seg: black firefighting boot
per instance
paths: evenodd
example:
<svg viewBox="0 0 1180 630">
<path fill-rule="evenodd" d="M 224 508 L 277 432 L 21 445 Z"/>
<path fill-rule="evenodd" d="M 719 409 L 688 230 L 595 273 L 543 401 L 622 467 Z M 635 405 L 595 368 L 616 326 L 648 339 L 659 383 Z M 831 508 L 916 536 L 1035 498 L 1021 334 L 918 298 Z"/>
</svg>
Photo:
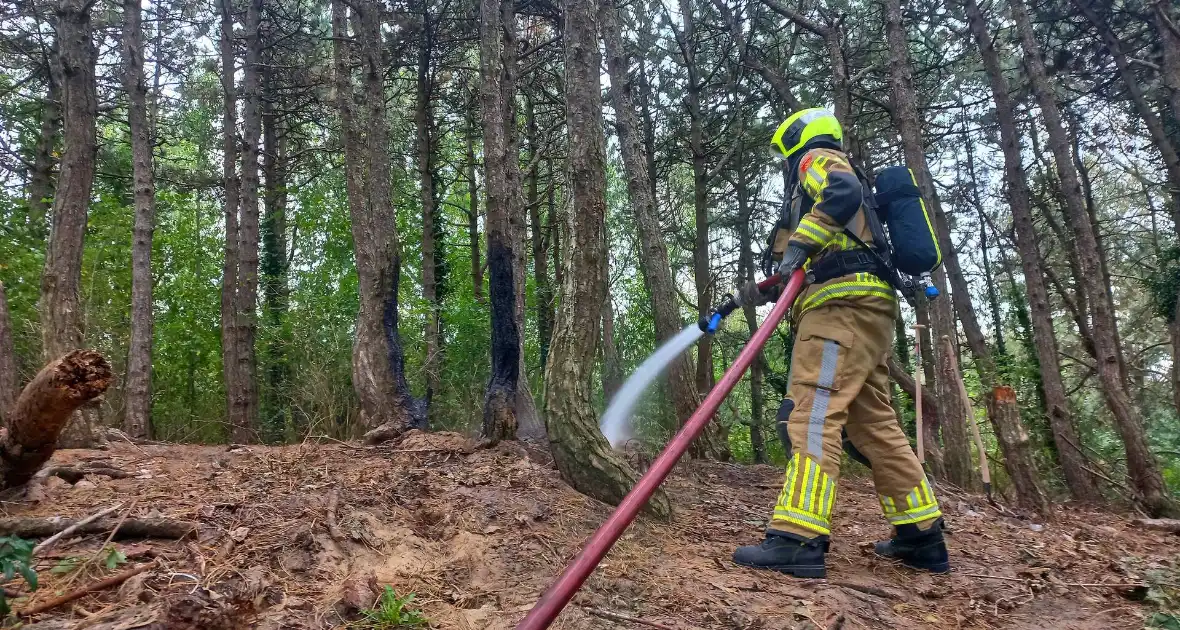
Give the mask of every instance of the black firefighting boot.
<svg viewBox="0 0 1180 630">
<path fill-rule="evenodd" d="M 927 531 L 920 530 L 916 524 L 908 524 L 895 526 L 895 535 L 889 540 L 875 543 L 875 553 L 881 556 L 901 561 L 906 566 L 935 573 L 947 573 L 950 569 L 948 554 L 942 530 L 942 519 L 938 519 Z"/>
<path fill-rule="evenodd" d="M 768 532 L 764 541 L 760 545 L 742 546 L 733 553 L 733 561 L 737 564 L 748 567 L 772 570 L 802 578 L 822 578 L 826 576 L 824 557 L 829 545 L 828 536 L 820 536 L 810 538 L 783 532 Z"/>
</svg>

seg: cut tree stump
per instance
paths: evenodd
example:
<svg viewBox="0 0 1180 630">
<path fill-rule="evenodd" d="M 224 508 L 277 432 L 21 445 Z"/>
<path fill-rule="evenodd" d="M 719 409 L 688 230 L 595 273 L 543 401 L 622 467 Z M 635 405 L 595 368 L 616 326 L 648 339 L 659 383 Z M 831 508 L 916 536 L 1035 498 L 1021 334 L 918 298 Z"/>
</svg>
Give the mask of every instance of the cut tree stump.
<svg viewBox="0 0 1180 630">
<path fill-rule="evenodd" d="M 103 393 L 112 381 L 111 367 L 102 355 L 92 350 L 75 350 L 45 366 L 23 390 L 12 407 L 5 426 L 0 432 L 0 472 L 3 478 L 1 488 L 9 488 L 25 484 L 52 455 L 59 435 L 76 409 Z"/>
<path fill-rule="evenodd" d="M 119 527 L 116 538 L 121 539 L 146 538 L 181 539 L 195 531 L 198 523 L 162 518 L 127 518 Z M 21 517 L 0 518 L 0 534 L 5 536 L 14 535 L 23 538 L 42 538 L 51 536 L 75 524 L 78 519 Z M 112 532 L 119 520 L 107 518 L 86 524 L 73 532 L 80 535 Z"/>
</svg>

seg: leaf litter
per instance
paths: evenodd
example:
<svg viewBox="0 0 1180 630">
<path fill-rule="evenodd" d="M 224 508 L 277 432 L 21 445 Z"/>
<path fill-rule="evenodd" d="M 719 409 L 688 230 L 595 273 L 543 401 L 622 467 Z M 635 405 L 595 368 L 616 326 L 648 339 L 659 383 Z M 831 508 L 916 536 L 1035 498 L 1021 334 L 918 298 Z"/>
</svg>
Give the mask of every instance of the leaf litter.
<svg viewBox="0 0 1180 630">
<path fill-rule="evenodd" d="M 609 513 L 609 507 L 578 494 L 563 483 L 542 450 L 510 441 L 485 449 L 460 434 L 411 432 L 396 444 L 376 446 L 310 442 L 285 447 L 111 444 L 108 451 L 60 451 L 53 463 L 67 465 L 103 456 L 116 468 L 138 471 L 136 478 L 91 478 L 95 487 L 45 483 L 35 500 L 3 503 L 4 516 L 80 518 L 116 501 L 139 497 L 133 516 L 152 515 L 199 522 L 197 533 L 187 539 L 116 542 L 90 570 L 97 578 L 150 558 L 159 565 L 116 588 L 102 590 L 30 620 L 25 630 L 65 628 L 184 630 L 347 628 L 375 603 L 386 585 L 413 599 L 435 629 L 510 630 Z M 1171 627 L 1180 579 L 1180 536 L 1136 529 L 1127 516 L 1073 506 L 1059 507 L 1052 522 L 1035 521 L 992 509 L 982 497 L 942 488 L 954 572 L 944 577 L 911 572 L 872 555 L 871 542 L 887 534 L 869 479 L 853 475 L 842 478 L 827 580 L 801 580 L 736 567 L 728 559 L 735 546 L 757 542 L 781 480 L 780 469 L 688 460 L 679 465 L 667 484 L 675 511 L 670 522 L 642 518 L 626 533 L 552 628 L 566 630 L 645 627 L 627 619 L 680 629 L 953 628 L 1077 629 Z M 53 568 L 103 552 L 104 535 L 68 539 L 36 566 L 48 596 L 70 576 Z"/>
</svg>

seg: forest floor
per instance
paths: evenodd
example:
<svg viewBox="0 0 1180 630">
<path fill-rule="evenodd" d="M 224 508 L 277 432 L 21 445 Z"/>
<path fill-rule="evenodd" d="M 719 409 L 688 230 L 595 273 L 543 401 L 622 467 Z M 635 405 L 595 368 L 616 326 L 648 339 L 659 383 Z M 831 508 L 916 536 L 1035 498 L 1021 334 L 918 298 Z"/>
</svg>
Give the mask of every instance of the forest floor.
<svg viewBox="0 0 1180 630">
<path fill-rule="evenodd" d="M 121 501 L 133 517 L 164 516 L 199 524 L 187 540 L 116 540 L 120 556 L 84 567 L 84 559 L 100 555 L 106 535 L 64 539 L 38 563 L 41 590 L 12 602 L 17 612 L 90 582 L 148 562 L 157 563 L 139 576 L 28 620 L 27 630 L 68 629 L 381 628 L 360 623 L 358 610 L 372 605 L 377 585 L 391 585 L 400 595 L 411 593 L 434 629 L 508 629 L 515 625 L 610 510 L 568 488 L 542 456 L 515 442 L 481 450 L 458 434 L 411 434 L 396 445 L 370 447 L 332 442 L 279 447 L 142 446 L 113 442 L 106 451 L 59 451 L 54 463 L 100 462 L 136 475 L 119 480 L 95 474 L 73 485 L 54 476 L 24 500 L 2 504 L 6 517 L 82 517 Z M 676 513 L 670 523 L 643 518 L 627 532 L 553 627 L 567 629 L 664 627 L 677 629 L 990 628 L 1084 629 L 1145 627 L 1163 593 L 1180 581 L 1180 536 L 1132 528 L 1128 516 L 1070 508 L 1060 509 L 1051 523 L 1034 523 L 992 508 L 980 497 L 942 491 L 954 572 L 945 576 L 914 573 L 871 555 L 871 542 L 887 533 L 868 478 L 843 478 L 827 579 L 806 581 L 737 567 L 728 560 L 735 546 L 757 542 L 782 480 L 774 467 L 689 461 L 680 465 L 666 485 Z M 606 619 L 601 610 L 642 619 L 653 626 Z"/>
</svg>

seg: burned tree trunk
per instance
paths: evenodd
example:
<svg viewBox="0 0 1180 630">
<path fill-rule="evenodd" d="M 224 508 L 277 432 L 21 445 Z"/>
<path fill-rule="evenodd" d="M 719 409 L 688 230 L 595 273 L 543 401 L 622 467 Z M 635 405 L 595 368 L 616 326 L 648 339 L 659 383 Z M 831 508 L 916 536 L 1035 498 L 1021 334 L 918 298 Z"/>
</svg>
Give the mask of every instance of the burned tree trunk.
<svg viewBox="0 0 1180 630">
<path fill-rule="evenodd" d="M 888 41 L 891 91 L 894 121 L 900 133 L 906 163 L 915 175 L 923 196 L 931 206 L 936 217 L 941 213 L 936 192 L 925 156 L 921 127 L 907 46 L 907 36 L 902 17 L 901 0 L 886 0 L 886 33 Z M 945 451 L 945 466 L 948 479 L 959 487 L 970 488 L 972 480 L 970 455 L 963 401 L 957 388 L 946 377 L 947 371 L 953 369 L 939 353 L 934 355 L 937 367 L 936 394 L 943 406 L 944 415 L 940 418 Z M 937 336 L 946 335 L 957 340 L 954 314 L 948 299 L 944 297 L 931 303 L 932 333 Z M 933 276 L 941 292 L 946 295 L 946 273 L 940 268 Z M 949 244 L 940 238 L 940 247 L 950 263 Z"/>
<path fill-rule="evenodd" d="M 0 487 L 7 488 L 20 485 L 28 481 L 53 453 L 60 433 L 80 406 L 102 394 L 113 379 L 110 366 L 102 356 L 92 350 L 75 350 L 45 366 L 24 389 L 11 408 L 5 420 L 5 428 L 0 437 L 0 475 L 4 479 Z"/>
<path fill-rule="evenodd" d="M 656 343 L 661 344 L 679 333 L 683 325 L 679 310 L 673 277 L 652 190 L 649 185 L 649 156 L 643 142 L 642 131 L 634 102 L 630 75 L 615 4 L 612 0 L 602 0 L 600 5 L 601 27 L 608 70 L 612 86 L 610 93 L 616 117 L 615 128 L 624 165 L 624 173 L 638 240 L 639 264 L 652 305 Z M 688 357 L 680 357 L 669 366 L 666 384 L 666 398 L 673 403 L 679 425 L 686 421 L 696 409 L 700 400 L 693 382 Z"/>
<path fill-rule="evenodd" d="M 511 150 L 515 107 L 510 100 L 515 98 L 515 15 L 510 0 L 481 0 L 480 56 L 481 76 L 481 112 L 483 119 L 484 174 L 487 212 L 486 228 L 491 324 L 491 346 L 492 372 L 486 391 L 482 432 L 484 438 L 493 441 L 515 438 L 518 424 L 517 405 L 520 376 L 520 332 L 516 315 L 516 289 L 514 240 L 510 215 L 515 205 L 511 199 L 520 193 L 512 188 L 511 170 L 518 167 L 518 156 Z"/>
<path fill-rule="evenodd" d="M 1128 471 L 1134 488 L 1144 505 L 1155 515 L 1173 514 L 1178 508 L 1169 496 L 1159 467 L 1147 442 L 1142 416 L 1128 394 L 1121 372 L 1116 333 L 1117 322 L 1115 309 L 1104 284 L 1097 240 L 1085 206 L 1077 172 L 1072 162 L 1067 134 L 1053 88 L 1044 65 L 1028 11 L 1022 0 L 1010 0 L 1012 13 L 1024 52 L 1031 85 L 1046 124 L 1055 166 L 1075 237 L 1084 291 L 1090 302 L 1097 370 L 1104 397 L 1124 444 Z"/>
<path fill-rule="evenodd" d="M 146 100 L 147 89 L 143 69 L 144 61 L 141 4 L 140 0 L 124 0 L 123 60 L 125 65 L 123 82 L 128 95 L 128 116 L 131 144 L 135 216 L 133 232 L 131 324 L 125 392 L 126 411 L 123 425 L 126 433 L 134 438 L 151 438 L 151 422 L 152 346 L 153 330 L 151 257 L 154 226 L 154 185 L 153 180 L 151 132 L 149 125 Z"/>
<path fill-rule="evenodd" d="M 346 181 L 359 286 L 360 300 L 352 358 L 353 384 L 360 402 L 363 427 L 379 427 L 388 438 L 425 423 L 425 407 L 411 396 L 404 376 L 404 358 L 398 325 L 398 285 L 400 277 L 400 248 L 392 199 L 384 82 L 385 64 L 383 54 L 380 5 L 369 1 L 352 3 L 352 20 L 356 41 L 349 37 L 346 2 L 335 0 L 332 7 L 336 91 L 344 144 Z M 363 79 L 363 113 L 357 117 L 351 62 L 353 48 L 358 53 Z"/>
<path fill-rule="evenodd" d="M 610 503 L 619 503 L 638 478 L 630 466 L 612 451 L 599 430 L 592 400 L 593 391 L 591 383 L 599 329 L 596 316 L 587 321 L 586 314 L 600 314 L 606 291 L 605 277 L 606 154 L 600 86 L 600 56 L 597 43 L 596 4 L 594 0 L 563 0 L 562 6 L 565 19 L 564 48 L 566 104 L 569 156 L 569 184 L 573 203 L 564 217 L 569 241 L 562 264 L 565 268 L 560 304 L 546 377 L 546 417 L 552 455 L 562 477 L 580 492 Z M 670 509 L 666 497 L 660 492 L 648 506 L 656 514 L 666 515 Z"/>
<path fill-rule="evenodd" d="M 965 0 L 969 25 L 981 54 L 993 97 L 1004 159 L 1006 193 L 1013 216 L 1015 239 L 1022 266 L 1031 314 L 1032 334 L 1041 376 L 1047 414 L 1067 486 L 1076 500 L 1093 501 L 1101 498 L 1092 475 L 1087 471 L 1082 454 L 1076 447 L 1080 442 L 1073 425 L 1069 403 L 1061 373 L 1056 335 L 1032 217 L 1030 194 L 1020 153 L 1020 140 L 1008 83 L 1002 72 L 999 59 L 983 14 L 976 0 Z"/>
<path fill-rule="evenodd" d="M 83 337 L 79 291 L 83 251 L 97 152 L 96 122 L 97 106 L 95 67 L 97 55 L 91 22 L 92 3 L 85 0 L 61 0 L 57 8 L 57 48 L 63 74 L 64 145 L 57 193 L 53 201 L 51 229 L 43 271 L 39 306 L 43 340 L 43 356 L 48 360 L 82 347 Z M 75 415 L 59 436 L 62 447 L 85 447 L 94 443 L 93 425 L 95 412 L 85 411 Z"/>
</svg>

